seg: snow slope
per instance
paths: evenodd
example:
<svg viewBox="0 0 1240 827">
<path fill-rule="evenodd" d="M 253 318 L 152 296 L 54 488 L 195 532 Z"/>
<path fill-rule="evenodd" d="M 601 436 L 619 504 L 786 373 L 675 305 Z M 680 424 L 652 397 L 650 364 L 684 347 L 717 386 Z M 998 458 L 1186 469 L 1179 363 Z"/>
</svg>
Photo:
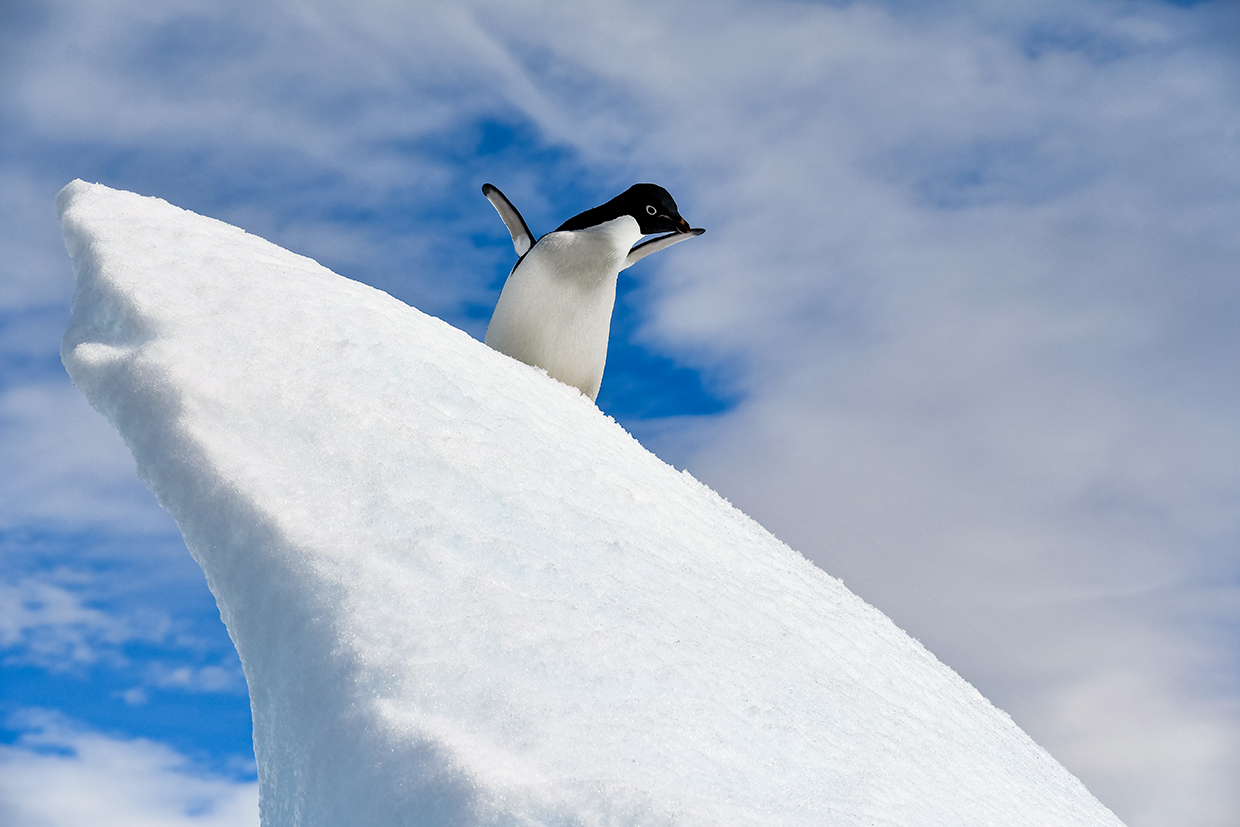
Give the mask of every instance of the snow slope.
<svg viewBox="0 0 1240 827">
<path fill-rule="evenodd" d="M 688 475 L 664 465 L 576 391 L 383 294 L 237 229 L 152 199 L 76 181 L 59 195 L 63 233 L 77 273 L 77 292 L 61 355 L 73 381 L 124 436 L 147 483 L 176 519 L 206 576 L 243 662 L 250 688 L 265 825 L 559 824 L 806 825 L 1116 825 L 1119 821 L 1002 713 L 884 617 Z"/>
</svg>

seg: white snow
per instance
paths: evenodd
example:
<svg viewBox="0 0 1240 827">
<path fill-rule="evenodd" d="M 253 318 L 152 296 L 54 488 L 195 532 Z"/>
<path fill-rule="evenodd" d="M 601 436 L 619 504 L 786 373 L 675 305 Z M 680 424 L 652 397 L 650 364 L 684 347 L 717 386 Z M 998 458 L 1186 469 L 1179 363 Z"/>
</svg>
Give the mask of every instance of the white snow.
<svg viewBox="0 0 1240 827">
<path fill-rule="evenodd" d="M 77 272 L 77 290 L 62 357 L 75 383 L 122 433 L 146 481 L 177 520 L 210 585 L 244 664 L 254 715 L 263 823 L 269 825 L 545 824 L 811 825 L 1116 825 L 1119 821 L 1002 713 L 879 613 L 695 480 L 659 461 L 580 394 L 434 318 L 242 231 L 152 199 L 78 181 L 59 195 L 63 232 Z"/>
</svg>

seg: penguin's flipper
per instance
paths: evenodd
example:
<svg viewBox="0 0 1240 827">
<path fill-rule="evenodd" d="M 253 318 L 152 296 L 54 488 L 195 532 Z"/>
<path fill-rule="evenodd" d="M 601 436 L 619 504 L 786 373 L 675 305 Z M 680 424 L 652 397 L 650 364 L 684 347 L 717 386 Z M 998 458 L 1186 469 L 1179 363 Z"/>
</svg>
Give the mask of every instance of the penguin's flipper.
<svg viewBox="0 0 1240 827">
<path fill-rule="evenodd" d="M 690 229 L 687 233 L 675 232 L 650 239 L 635 246 L 630 250 L 620 270 L 628 268 L 643 258 L 653 253 L 664 249 L 682 241 L 704 234 L 705 228 Z"/>
<path fill-rule="evenodd" d="M 519 212 L 500 190 L 491 184 L 487 183 L 482 186 L 482 192 L 499 214 L 509 231 L 518 256 L 522 256 L 533 246 L 534 240 L 528 226 Z"/>
</svg>

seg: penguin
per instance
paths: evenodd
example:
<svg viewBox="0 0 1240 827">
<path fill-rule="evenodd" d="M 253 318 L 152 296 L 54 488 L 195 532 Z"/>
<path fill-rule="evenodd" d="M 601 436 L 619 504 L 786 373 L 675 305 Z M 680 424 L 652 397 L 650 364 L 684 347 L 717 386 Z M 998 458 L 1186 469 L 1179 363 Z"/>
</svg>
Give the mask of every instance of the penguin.
<svg viewBox="0 0 1240 827">
<path fill-rule="evenodd" d="M 503 287 L 485 335 L 485 344 L 521 362 L 544 369 L 552 377 L 579 390 L 593 401 L 597 398 L 604 369 L 618 274 L 650 254 L 706 232 L 692 227 L 680 215 L 672 196 L 658 184 L 639 183 L 605 203 L 570 218 L 553 231 L 535 240 L 521 214 L 497 187 L 487 183 L 481 189 L 507 226 L 518 258 Z M 665 233 L 640 243 L 642 236 Z"/>
</svg>

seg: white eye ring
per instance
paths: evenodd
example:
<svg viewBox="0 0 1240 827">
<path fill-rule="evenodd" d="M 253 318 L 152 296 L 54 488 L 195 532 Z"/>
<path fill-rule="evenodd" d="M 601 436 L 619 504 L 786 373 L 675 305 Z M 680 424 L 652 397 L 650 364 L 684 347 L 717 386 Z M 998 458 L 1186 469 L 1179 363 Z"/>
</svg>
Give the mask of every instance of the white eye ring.
<svg viewBox="0 0 1240 827">
<path fill-rule="evenodd" d="M 655 207 L 649 204 L 646 208 L 647 213 L 653 217 L 657 211 Z"/>
</svg>

